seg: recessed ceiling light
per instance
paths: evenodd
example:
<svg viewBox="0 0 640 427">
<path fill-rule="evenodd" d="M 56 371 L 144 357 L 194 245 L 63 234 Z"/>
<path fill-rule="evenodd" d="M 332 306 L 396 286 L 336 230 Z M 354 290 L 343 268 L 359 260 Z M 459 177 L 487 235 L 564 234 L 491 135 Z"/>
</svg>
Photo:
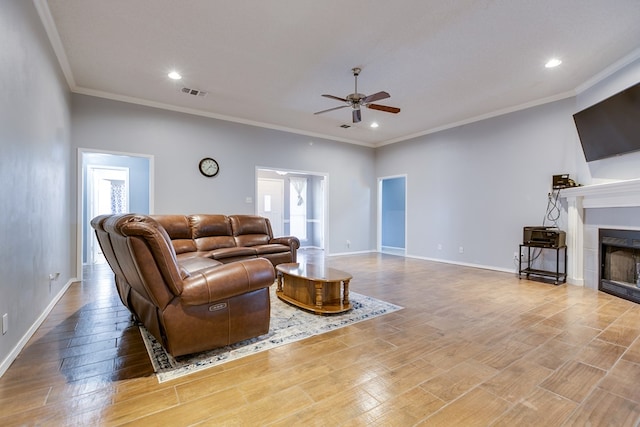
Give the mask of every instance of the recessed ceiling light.
<svg viewBox="0 0 640 427">
<path fill-rule="evenodd" d="M 168 77 L 174 80 L 179 80 L 183 77 L 178 73 L 179 72 L 173 71 L 168 74 Z"/>
<path fill-rule="evenodd" d="M 372 128 L 377 128 L 379 126 L 377 122 L 372 122 L 370 126 Z"/>
<path fill-rule="evenodd" d="M 558 66 L 563 62 L 559 59 L 555 58 L 551 59 L 545 64 L 546 69 L 547 68 L 553 68 Z"/>
</svg>

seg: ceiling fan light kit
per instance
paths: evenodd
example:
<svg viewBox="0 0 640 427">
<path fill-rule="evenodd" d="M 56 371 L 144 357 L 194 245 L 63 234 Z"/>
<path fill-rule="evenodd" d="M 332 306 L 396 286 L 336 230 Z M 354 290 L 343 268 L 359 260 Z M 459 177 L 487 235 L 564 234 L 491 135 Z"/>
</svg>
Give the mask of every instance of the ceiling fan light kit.
<svg viewBox="0 0 640 427">
<path fill-rule="evenodd" d="M 361 69 L 357 67 L 352 69 L 355 81 L 355 88 L 354 93 L 348 95 L 344 98 L 328 94 L 324 94 L 321 96 L 328 98 L 344 102 L 345 105 L 324 110 L 314 113 L 316 115 L 348 107 L 352 107 L 352 119 L 353 123 L 359 123 L 361 120 L 361 107 L 363 106 L 371 109 L 396 114 L 400 112 L 400 108 L 377 104 L 373 104 L 372 102 L 391 97 L 388 92 L 382 91 L 367 96 L 358 92 L 357 81 Z"/>
</svg>

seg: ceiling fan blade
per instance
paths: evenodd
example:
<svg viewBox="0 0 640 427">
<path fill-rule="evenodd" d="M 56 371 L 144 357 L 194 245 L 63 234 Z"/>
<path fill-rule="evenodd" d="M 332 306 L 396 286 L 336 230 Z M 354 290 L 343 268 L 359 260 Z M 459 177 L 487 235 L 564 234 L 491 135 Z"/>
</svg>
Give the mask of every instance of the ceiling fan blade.
<svg viewBox="0 0 640 427">
<path fill-rule="evenodd" d="M 321 96 L 326 97 L 332 99 L 333 99 L 344 102 L 350 102 L 346 99 L 335 96 L 327 94 L 324 94 Z"/>
<path fill-rule="evenodd" d="M 345 108 L 350 106 L 347 105 L 342 105 L 344 106 L 340 106 L 324 110 L 317 112 L 314 113 L 314 115 L 316 115 L 324 113 L 335 110 Z"/>
<path fill-rule="evenodd" d="M 367 107 L 371 109 L 397 114 L 401 111 L 400 108 L 393 107 L 376 104 L 368 104 Z"/>
<path fill-rule="evenodd" d="M 368 96 L 362 99 L 362 103 L 366 104 L 375 101 L 388 98 L 390 97 L 389 93 L 385 92 L 386 91 L 382 91 Z"/>
<path fill-rule="evenodd" d="M 361 110 L 359 109 L 354 109 L 352 113 L 353 124 L 354 123 L 359 123 L 361 120 Z"/>
</svg>

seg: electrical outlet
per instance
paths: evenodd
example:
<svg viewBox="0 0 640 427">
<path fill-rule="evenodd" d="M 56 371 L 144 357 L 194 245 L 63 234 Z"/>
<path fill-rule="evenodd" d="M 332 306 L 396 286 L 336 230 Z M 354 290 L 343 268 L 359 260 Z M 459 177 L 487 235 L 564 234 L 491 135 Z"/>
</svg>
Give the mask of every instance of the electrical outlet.
<svg viewBox="0 0 640 427">
<path fill-rule="evenodd" d="M 464 249 L 463 246 L 460 246 L 459 249 L 459 253 L 462 254 L 464 253 Z"/>
<path fill-rule="evenodd" d="M 519 257 L 518 252 L 514 252 L 514 258 L 515 260 L 519 260 Z"/>
<path fill-rule="evenodd" d="M 346 240 L 346 247 L 349 248 L 350 248 L 351 243 L 350 240 Z"/>
<path fill-rule="evenodd" d="M 6 313 L 2 315 L 2 333 L 3 335 L 7 333 L 8 329 L 8 313 Z"/>
<path fill-rule="evenodd" d="M 440 242 L 437 246 L 437 248 L 439 251 L 442 250 L 442 245 Z"/>
</svg>

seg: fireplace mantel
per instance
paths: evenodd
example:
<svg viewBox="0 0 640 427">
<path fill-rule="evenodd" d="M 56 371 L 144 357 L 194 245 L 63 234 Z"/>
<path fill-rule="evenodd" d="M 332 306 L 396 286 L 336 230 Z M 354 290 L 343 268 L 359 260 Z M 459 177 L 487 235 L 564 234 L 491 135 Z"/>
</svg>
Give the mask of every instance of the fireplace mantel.
<svg viewBox="0 0 640 427">
<path fill-rule="evenodd" d="M 583 269 L 584 263 L 584 210 L 590 208 L 640 207 L 640 179 L 629 180 L 603 183 L 563 189 L 560 197 L 567 199 L 567 239 L 568 261 L 568 282 L 572 284 L 584 285 Z"/>
<path fill-rule="evenodd" d="M 582 198 L 582 202 L 583 208 L 633 207 L 640 207 L 640 178 L 631 180 L 612 182 L 569 188 L 562 190 L 561 196 L 567 198 Z"/>
</svg>

